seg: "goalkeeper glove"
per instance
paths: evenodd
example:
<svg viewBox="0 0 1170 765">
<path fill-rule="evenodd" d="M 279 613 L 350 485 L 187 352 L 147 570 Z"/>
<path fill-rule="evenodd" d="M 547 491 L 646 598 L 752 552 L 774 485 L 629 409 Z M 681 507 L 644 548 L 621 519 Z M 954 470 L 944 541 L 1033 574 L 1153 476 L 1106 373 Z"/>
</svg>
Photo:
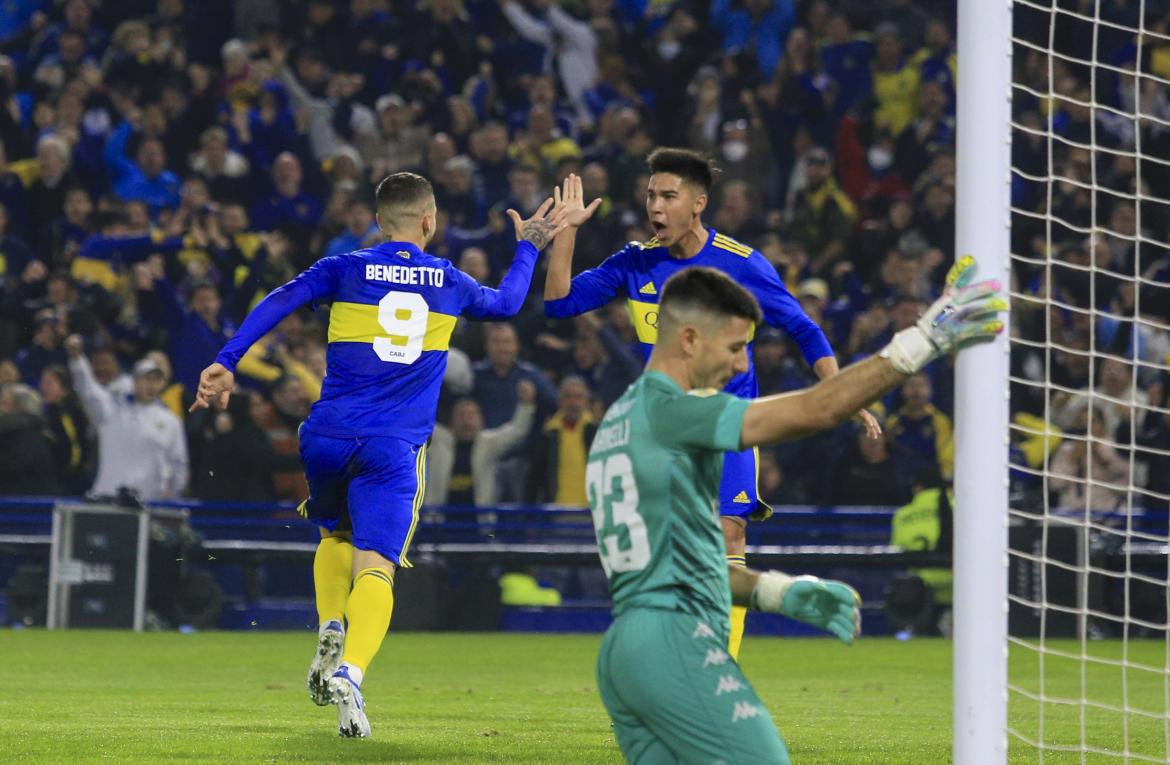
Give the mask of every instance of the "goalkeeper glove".
<svg viewBox="0 0 1170 765">
<path fill-rule="evenodd" d="M 890 360 L 895 369 L 905 374 L 916 373 L 937 357 L 953 350 L 968 342 L 989 339 L 1002 332 L 1004 325 L 996 314 L 1008 310 L 1008 303 L 997 280 L 989 280 L 968 285 L 975 272 L 975 259 L 967 254 L 952 266 L 946 277 L 946 286 L 940 298 L 933 303 L 915 325 L 897 333 L 880 355 Z"/>
<path fill-rule="evenodd" d="M 813 576 L 792 577 L 777 571 L 770 571 L 760 574 L 751 596 L 750 604 L 753 609 L 781 614 L 830 632 L 849 646 L 860 632 L 860 596 L 852 587 L 836 580 L 822 580 Z"/>
</svg>

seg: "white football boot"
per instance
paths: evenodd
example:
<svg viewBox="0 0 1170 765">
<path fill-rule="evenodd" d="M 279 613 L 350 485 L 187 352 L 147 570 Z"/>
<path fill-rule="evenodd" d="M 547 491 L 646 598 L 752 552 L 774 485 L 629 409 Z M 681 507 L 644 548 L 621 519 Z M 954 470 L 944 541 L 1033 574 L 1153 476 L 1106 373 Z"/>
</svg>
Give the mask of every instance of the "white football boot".
<svg viewBox="0 0 1170 765">
<path fill-rule="evenodd" d="M 359 684 L 354 681 L 348 671 L 348 667 L 343 665 L 333 675 L 329 681 L 332 702 L 338 705 L 339 735 L 343 737 L 368 737 L 371 733 L 371 728 L 364 710 L 364 703 Z"/>
<path fill-rule="evenodd" d="M 332 620 L 320 626 L 316 650 L 307 676 L 307 687 L 310 698 L 316 705 L 323 706 L 333 703 L 328 682 L 340 665 L 344 644 L 344 630 L 340 621 Z"/>
</svg>

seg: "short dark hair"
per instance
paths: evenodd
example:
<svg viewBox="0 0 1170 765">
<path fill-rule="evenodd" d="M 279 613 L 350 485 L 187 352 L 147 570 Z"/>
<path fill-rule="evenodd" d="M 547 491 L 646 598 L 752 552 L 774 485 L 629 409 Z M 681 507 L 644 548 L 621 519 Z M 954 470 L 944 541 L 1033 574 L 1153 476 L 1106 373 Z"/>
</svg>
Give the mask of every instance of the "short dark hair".
<svg viewBox="0 0 1170 765">
<path fill-rule="evenodd" d="M 721 317 L 742 317 L 758 325 L 762 319 L 762 312 L 755 297 L 723 272 L 707 267 L 688 267 L 677 272 L 665 282 L 659 304 L 660 318 L 676 311 L 696 310 Z"/>
<path fill-rule="evenodd" d="M 711 161 L 696 151 L 677 148 L 658 148 L 647 157 L 647 165 L 651 174 L 668 173 L 679 176 L 684 181 L 699 186 L 705 193 L 709 192 L 713 184 L 714 170 Z"/>
<path fill-rule="evenodd" d="M 375 197 L 377 211 L 389 228 L 394 229 L 406 221 L 398 220 L 405 212 L 410 211 L 423 203 L 432 202 L 434 197 L 433 185 L 425 178 L 412 172 L 399 172 L 389 175 L 380 182 L 376 190 Z"/>
</svg>

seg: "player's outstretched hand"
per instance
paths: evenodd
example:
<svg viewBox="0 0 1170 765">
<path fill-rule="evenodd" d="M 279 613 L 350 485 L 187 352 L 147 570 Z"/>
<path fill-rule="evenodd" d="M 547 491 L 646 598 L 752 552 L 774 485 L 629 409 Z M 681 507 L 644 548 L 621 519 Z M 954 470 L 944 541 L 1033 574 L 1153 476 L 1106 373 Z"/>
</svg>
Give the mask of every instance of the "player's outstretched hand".
<svg viewBox="0 0 1170 765">
<path fill-rule="evenodd" d="M 514 209 L 507 209 L 507 214 L 512 222 L 518 241 L 526 240 L 533 244 L 538 251 L 544 249 L 551 240 L 568 226 L 565 222 L 567 211 L 563 208 L 553 209 L 554 201 L 551 197 L 546 199 L 531 217 L 524 221 Z"/>
<path fill-rule="evenodd" d="M 860 634 L 860 596 L 851 586 L 835 580 L 823 580 L 813 576 L 800 576 L 792 579 L 781 601 L 780 613 L 791 618 L 807 623 L 831 633 L 848 645 L 852 644 L 854 638 Z"/>
<path fill-rule="evenodd" d="M 213 363 L 201 372 L 195 399 L 188 412 L 193 412 L 198 409 L 209 408 L 213 403 L 222 409 L 226 409 L 231 393 L 234 388 L 234 374 L 221 364 Z"/>
<path fill-rule="evenodd" d="M 601 198 L 594 199 L 587 207 L 584 203 L 583 183 L 581 177 L 571 173 L 564 180 L 561 188 L 554 187 L 554 213 L 559 210 L 563 210 L 565 214 L 564 222 L 568 228 L 578 228 L 590 219 L 603 202 Z"/>
<path fill-rule="evenodd" d="M 914 374 L 935 358 L 970 343 L 990 339 L 1003 331 L 1004 323 L 999 314 L 1008 311 L 1008 302 L 999 281 L 993 279 L 971 284 L 976 268 L 975 257 L 965 254 L 948 272 L 944 292 L 928 309 L 915 325 L 899 332 L 882 353 L 901 373 Z"/>
</svg>

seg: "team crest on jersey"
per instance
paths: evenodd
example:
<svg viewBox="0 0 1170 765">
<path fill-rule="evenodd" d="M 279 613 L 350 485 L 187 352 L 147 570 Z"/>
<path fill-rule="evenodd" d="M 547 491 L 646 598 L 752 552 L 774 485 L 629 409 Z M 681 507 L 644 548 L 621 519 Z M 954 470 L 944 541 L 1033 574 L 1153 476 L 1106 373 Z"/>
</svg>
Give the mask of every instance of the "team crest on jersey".
<svg viewBox="0 0 1170 765">
<path fill-rule="evenodd" d="M 404 250 L 400 250 L 396 252 L 396 255 L 405 259 L 411 259 L 411 252 Z"/>
</svg>

